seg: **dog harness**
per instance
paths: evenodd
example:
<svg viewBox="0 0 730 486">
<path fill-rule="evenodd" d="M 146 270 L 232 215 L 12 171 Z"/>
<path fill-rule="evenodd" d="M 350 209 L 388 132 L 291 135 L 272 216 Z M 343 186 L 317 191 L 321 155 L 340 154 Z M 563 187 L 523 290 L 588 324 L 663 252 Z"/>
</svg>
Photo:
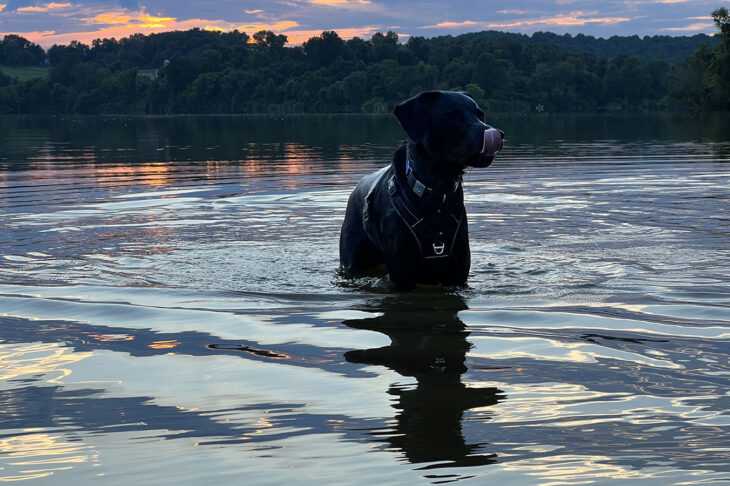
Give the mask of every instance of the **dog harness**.
<svg viewBox="0 0 730 486">
<path fill-rule="evenodd" d="M 461 177 L 457 180 L 451 193 L 440 193 L 427 186 L 418 179 L 411 167 L 410 158 L 406 151 L 406 177 L 408 188 L 402 188 L 395 173 L 388 179 L 387 186 L 392 206 L 414 236 L 424 259 L 448 259 L 452 251 L 455 240 L 465 215 L 461 185 Z M 369 210 L 374 191 L 387 171 L 387 166 L 377 178 L 367 194 L 363 208 L 363 224 L 366 234 L 379 246 L 379 239 L 368 230 Z M 409 200 L 413 198 L 411 194 L 431 207 L 437 207 L 434 211 L 425 214 Z"/>
</svg>

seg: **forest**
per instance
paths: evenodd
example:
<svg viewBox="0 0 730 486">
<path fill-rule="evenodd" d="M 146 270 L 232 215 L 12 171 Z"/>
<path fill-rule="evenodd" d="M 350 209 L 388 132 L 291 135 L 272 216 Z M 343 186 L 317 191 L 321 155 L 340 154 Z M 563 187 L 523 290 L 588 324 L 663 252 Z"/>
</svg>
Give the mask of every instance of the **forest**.
<svg viewBox="0 0 730 486">
<path fill-rule="evenodd" d="M 0 114 L 219 114 L 374 113 L 389 112 L 396 103 L 425 89 L 459 90 L 468 92 L 490 112 L 615 112 L 664 110 L 730 111 L 730 16 L 724 7 L 711 12 L 718 31 L 715 36 L 670 37 L 663 36 L 595 38 L 591 36 L 536 33 L 531 36 L 491 31 L 433 38 L 413 37 L 402 43 L 394 32 L 376 33 L 368 40 L 356 37 L 345 41 L 335 31 L 325 31 L 298 46 L 287 46 L 287 36 L 268 31 L 253 33 L 192 30 L 94 40 L 90 46 L 76 41 L 44 49 L 17 35 L 6 35 L 0 42 Z M 48 66 L 46 74 L 24 80 L 3 73 L 1 66 Z"/>
</svg>

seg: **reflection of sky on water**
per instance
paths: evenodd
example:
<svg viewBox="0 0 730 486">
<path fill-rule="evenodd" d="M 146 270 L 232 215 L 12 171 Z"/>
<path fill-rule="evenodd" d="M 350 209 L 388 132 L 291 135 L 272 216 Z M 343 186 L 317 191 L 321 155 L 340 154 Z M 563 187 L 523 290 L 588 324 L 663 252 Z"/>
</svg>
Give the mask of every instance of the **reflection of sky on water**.
<svg viewBox="0 0 730 486">
<path fill-rule="evenodd" d="M 334 134 L 327 138 L 307 120 L 289 121 L 273 136 L 271 124 L 219 119 L 140 119 L 121 128 L 115 120 L 77 119 L 75 129 L 55 121 L 0 121 L 15 137 L 7 140 L 0 183 L 0 452 L 0 480 L 26 479 L 86 482 L 101 478 L 112 484 L 152 480 L 208 481 L 213 471 L 220 480 L 332 482 L 344 476 L 356 483 L 469 480 L 520 483 L 723 481 L 730 473 L 728 378 L 730 369 L 727 250 L 728 125 L 694 123 L 688 134 L 670 120 L 656 129 L 628 119 L 625 128 L 567 122 L 550 129 L 542 118 L 532 139 L 521 127 L 526 119 L 503 120 L 510 144 L 499 161 L 486 171 L 473 171 L 465 177 L 473 259 L 470 287 L 454 295 L 429 291 L 394 297 L 378 278 L 346 283 L 336 275 L 338 231 L 350 186 L 388 157 L 402 134 L 374 117 L 320 120 Z M 89 124 L 99 124 L 98 138 L 86 132 Z M 541 140 L 551 129 L 563 139 Z"/>
</svg>

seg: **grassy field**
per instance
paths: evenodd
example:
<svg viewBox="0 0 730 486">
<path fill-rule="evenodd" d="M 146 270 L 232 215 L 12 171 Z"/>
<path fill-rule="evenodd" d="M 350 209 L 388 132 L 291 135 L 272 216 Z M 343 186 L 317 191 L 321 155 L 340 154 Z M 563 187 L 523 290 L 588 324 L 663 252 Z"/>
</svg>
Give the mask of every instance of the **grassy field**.
<svg viewBox="0 0 730 486">
<path fill-rule="evenodd" d="M 48 72 L 48 68 L 36 67 L 13 67 L 0 65 L 0 71 L 12 78 L 16 78 L 20 81 L 25 81 L 45 76 Z"/>
</svg>

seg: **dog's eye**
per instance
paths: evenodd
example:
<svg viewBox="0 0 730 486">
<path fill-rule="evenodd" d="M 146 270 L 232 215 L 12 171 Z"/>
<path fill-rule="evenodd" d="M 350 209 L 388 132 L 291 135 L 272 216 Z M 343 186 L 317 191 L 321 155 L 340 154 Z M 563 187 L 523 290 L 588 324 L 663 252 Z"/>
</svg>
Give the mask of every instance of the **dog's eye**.
<svg viewBox="0 0 730 486">
<path fill-rule="evenodd" d="M 485 114 L 481 109 L 477 109 L 476 112 L 478 118 L 479 118 L 483 123 L 485 118 Z"/>
</svg>

